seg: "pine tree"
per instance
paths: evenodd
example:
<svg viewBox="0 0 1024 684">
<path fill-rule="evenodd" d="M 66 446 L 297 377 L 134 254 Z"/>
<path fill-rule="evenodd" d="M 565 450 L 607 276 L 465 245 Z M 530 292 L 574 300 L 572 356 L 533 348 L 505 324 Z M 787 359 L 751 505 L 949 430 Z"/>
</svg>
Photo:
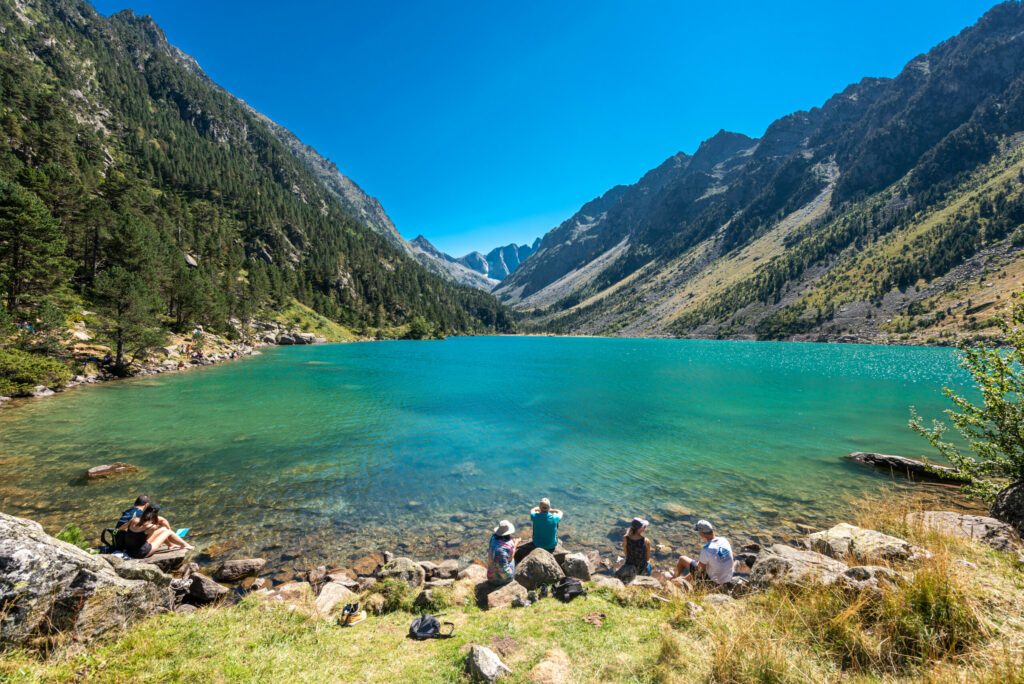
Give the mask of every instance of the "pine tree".
<svg viewBox="0 0 1024 684">
<path fill-rule="evenodd" d="M 12 182 L 0 179 L 0 293 L 10 314 L 17 317 L 30 318 L 47 297 L 61 286 L 68 274 L 70 263 L 64 256 L 65 242 L 61 229 L 41 200 L 33 193 Z"/>
</svg>

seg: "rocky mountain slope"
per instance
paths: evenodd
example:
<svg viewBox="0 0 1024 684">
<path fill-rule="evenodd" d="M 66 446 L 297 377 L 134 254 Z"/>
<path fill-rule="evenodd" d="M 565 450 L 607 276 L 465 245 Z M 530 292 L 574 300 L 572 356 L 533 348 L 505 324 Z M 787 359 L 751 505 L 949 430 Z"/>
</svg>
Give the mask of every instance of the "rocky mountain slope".
<svg viewBox="0 0 1024 684">
<path fill-rule="evenodd" d="M 866 78 L 813 109 L 777 119 L 758 140 L 723 131 L 703 143 L 693 155 L 676 154 L 632 185 L 613 188 L 544 236 L 535 254 L 495 290 L 499 298 L 527 314 L 527 325 L 540 329 L 597 334 L 702 336 L 891 341 L 942 341 L 966 330 L 985 331 L 990 317 L 1024 281 L 1019 248 L 1024 242 L 1024 136 L 1024 8 L 1016 1 L 995 6 L 976 24 L 911 61 L 895 79 Z"/>
<path fill-rule="evenodd" d="M 141 345 L 145 330 L 162 326 L 185 330 L 198 323 L 214 330 L 227 330 L 229 318 L 248 318 L 255 309 L 278 307 L 294 299 L 355 330 L 400 326 L 420 316 L 438 330 L 457 332 L 509 330 L 508 313 L 488 294 L 452 283 L 421 266 L 380 205 L 329 162 L 288 132 L 212 82 L 192 59 L 171 45 L 153 20 L 123 11 L 106 19 L 81 0 L 1 0 L 0 5 L 0 243 L 0 324 L 12 319 L 38 322 L 76 301 L 115 319 L 118 331 L 132 330 Z M 31 216 L 26 224 L 5 223 L 7 216 Z"/>
<path fill-rule="evenodd" d="M 521 245 L 511 244 L 493 249 L 485 255 L 476 251 L 457 258 L 440 251 L 421 234 L 409 244 L 418 259 L 427 267 L 450 278 L 459 283 L 476 287 L 489 291 L 513 272 L 536 250 L 540 243 L 539 237 L 532 245 Z"/>
</svg>

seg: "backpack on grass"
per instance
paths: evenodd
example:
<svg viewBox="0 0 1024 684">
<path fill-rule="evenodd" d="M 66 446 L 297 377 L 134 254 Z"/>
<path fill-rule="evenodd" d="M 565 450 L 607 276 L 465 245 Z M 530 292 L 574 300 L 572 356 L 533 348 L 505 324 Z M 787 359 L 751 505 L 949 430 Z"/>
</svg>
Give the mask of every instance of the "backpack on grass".
<svg viewBox="0 0 1024 684">
<path fill-rule="evenodd" d="M 581 581 L 572 577 L 564 577 L 557 582 L 552 589 L 552 594 L 561 601 L 567 603 L 579 596 L 587 597 L 587 591 L 583 586 Z"/>
<path fill-rule="evenodd" d="M 448 622 L 442 623 L 436 616 L 425 614 L 414 619 L 410 627 L 408 636 L 412 639 L 419 640 L 450 638 L 454 632 L 454 623 Z M 442 625 L 446 625 L 449 629 L 446 633 L 442 631 Z"/>
</svg>

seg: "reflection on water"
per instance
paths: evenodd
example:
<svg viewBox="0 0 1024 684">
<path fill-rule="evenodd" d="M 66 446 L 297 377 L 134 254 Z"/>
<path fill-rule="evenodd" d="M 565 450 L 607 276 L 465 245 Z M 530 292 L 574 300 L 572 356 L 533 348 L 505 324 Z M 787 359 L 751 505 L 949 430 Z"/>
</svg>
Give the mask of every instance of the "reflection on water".
<svg viewBox="0 0 1024 684">
<path fill-rule="evenodd" d="M 906 428 L 909 405 L 932 417 L 944 407 L 939 391 L 944 384 L 964 384 L 951 350 L 777 343 L 541 338 L 466 338 L 437 342 L 398 342 L 280 348 L 243 363 L 80 390 L 0 412 L 0 510 L 37 519 L 53 532 L 69 521 L 99 532 L 141 491 L 161 502 L 172 523 L 191 526 L 194 543 L 217 551 L 305 565 L 349 559 L 385 548 L 425 556 L 481 556 L 489 529 L 502 517 L 524 526 L 528 509 L 543 495 L 568 512 L 562 527 L 572 546 L 612 547 L 622 521 L 639 514 L 653 520 L 652 536 L 674 547 L 692 545 L 694 516 L 711 518 L 736 539 L 833 521 L 854 498 L 889 485 L 889 479 L 839 458 L 854 449 L 920 455 L 926 445 Z M 87 467 L 117 460 L 140 465 L 143 474 L 91 483 L 81 477 Z"/>
</svg>

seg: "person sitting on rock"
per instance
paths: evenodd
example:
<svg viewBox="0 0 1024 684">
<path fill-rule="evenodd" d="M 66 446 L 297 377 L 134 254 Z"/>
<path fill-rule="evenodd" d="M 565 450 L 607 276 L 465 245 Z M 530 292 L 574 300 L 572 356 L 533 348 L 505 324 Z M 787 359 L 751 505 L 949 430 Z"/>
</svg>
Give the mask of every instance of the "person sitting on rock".
<svg viewBox="0 0 1024 684">
<path fill-rule="evenodd" d="M 141 495 L 137 497 L 133 506 L 123 512 L 115 528 L 118 531 L 125 529 L 125 526 L 133 519 L 142 516 L 145 511 L 149 506 L 149 497 L 145 495 Z M 158 516 L 156 521 L 162 526 L 171 529 L 169 524 L 166 518 Z"/>
<path fill-rule="evenodd" d="M 515 531 L 514 525 L 507 520 L 501 520 L 494 530 L 489 542 L 487 572 L 487 581 L 494 586 L 502 586 L 513 580 L 515 569 L 515 559 L 517 540 L 511 536 Z"/>
<path fill-rule="evenodd" d="M 646 538 L 644 534 L 649 525 L 649 521 L 635 516 L 631 522 L 630 526 L 623 540 L 623 554 L 625 558 L 624 567 L 629 566 L 632 570 L 626 569 L 627 573 L 632 571 L 634 575 L 652 575 L 652 566 L 650 561 L 652 546 L 650 539 Z"/>
<path fill-rule="evenodd" d="M 706 520 L 699 520 L 694 527 L 704 542 L 697 560 L 684 555 L 680 556 L 675 568 L 674 572 L 665 573 L 665 578 L 670 580 L 674 577 L 685 578 L 705 579 L 717 585 L 725 584 L 733 578 L 735 564 L 731 545 L 727 538 L 716 536 L 712 524 Z"/>
<path fill-rule="evenodd" d="M 166 525 L 166 521 L 159 516 L 159 506 L 154 504 L 147 507 L 140 517 L 133 517 L 126 526 L 124 547 L 129 556 L 136 558 L 146 558 L 165 547 L 190 550 L 194 547 L 183 540 L 172 530 Z"/>
<path fill-rule="evenodd" d="M 532 523 L 532 540 L 524 544 L 517 549 L 516 556 L 517 561 L 521 560 L 536 548 L 540 548 L 553 553 L 558 545 L 558 525 L 563 516 L 563 512 L 552 508 L 549 499 L 543 497 L 537 506 L 531 509 L 530 516 Z"/>
</svg>

